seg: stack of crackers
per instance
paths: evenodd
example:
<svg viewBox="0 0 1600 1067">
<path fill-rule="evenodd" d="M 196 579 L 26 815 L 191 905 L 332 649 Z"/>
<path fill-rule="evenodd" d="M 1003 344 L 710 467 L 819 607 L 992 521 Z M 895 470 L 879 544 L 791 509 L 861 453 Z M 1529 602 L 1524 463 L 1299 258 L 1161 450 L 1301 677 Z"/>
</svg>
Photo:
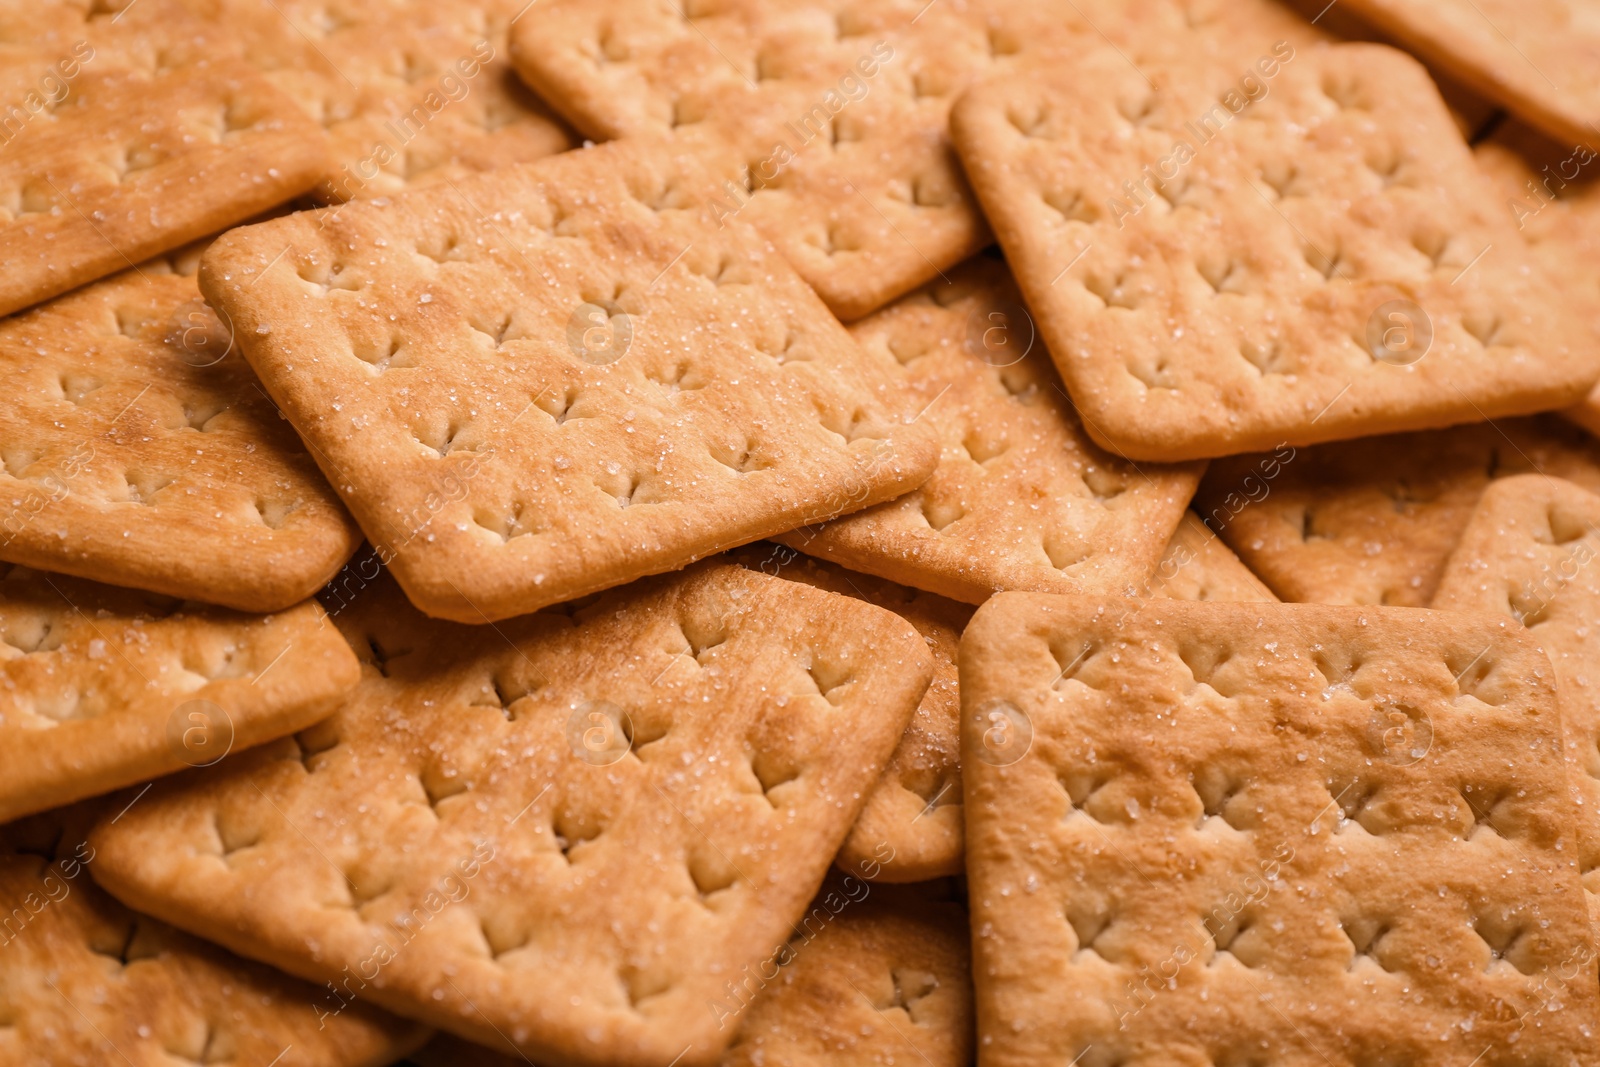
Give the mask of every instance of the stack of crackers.
<svg viewBox="0 0 1600 1067">
<path fill-rule="evenodd" d="M 0 12 L 0 1065 L 863 1067 L 1532 1067 L 1600 1063 L 1600 224 L 1600 8 L 1591 0 L 1318 0 L 36 0 Z"/>
</svg>

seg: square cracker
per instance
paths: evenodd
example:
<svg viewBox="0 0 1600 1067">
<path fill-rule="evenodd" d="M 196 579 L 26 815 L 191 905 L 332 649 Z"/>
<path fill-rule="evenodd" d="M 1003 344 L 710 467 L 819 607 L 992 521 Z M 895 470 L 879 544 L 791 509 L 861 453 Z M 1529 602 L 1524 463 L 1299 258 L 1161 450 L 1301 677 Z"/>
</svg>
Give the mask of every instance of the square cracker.
<svg viewBox="0 0 1600 1067">
<path fill-rule="evenodd" d="M 96 854 L 81 835 L 103 804 L 97 802 L 60 809 L 0 829 L 0 1025 L 0 1066 L 120 1064 L 126 1067 L 167 1067 L 176 1062 L 257 1064 L 278 1067 L 378 1067 L 392 1062 L 427 1038 L 426 1029 L 361 1004 L 326 1018 L 318 1013 L 320 990 L 260 965 L 243 960 L 148 917 L 129 911 L 93 883 L 90 874 Z M 128 798 L 116 799 L 106 813 L 115 813 Z"/>
<path fill-rule="evenodd" d="M 379 202 L 363 201 L 233 231 L 218 240 L 201 260 L 201 292 L 234 323 L 245 354 L 415 604 L 429 614 L 472 623 L 504 618 L 686 564 L 702 556 L 899 495 L 923 481 L 938 459 L 932 427 L 902 423 L 903 391 L 893 359 L 862 352 L 782 258 L 739 222 L 718 229 L 701 213 L 705 184 L 699 165 L 668 144 L 614 142 Z"/>
<path fill-rule="evenodd" d="M 1501 1067 L 1590 1061 L 1598 990 L 1572 836 L 1576 811 L 1565 782 L 1556 691 L 1549 663 L 1530 639 L 1491 618 L 1401 609 L 1145 601 L 1003 593 L 978 610 L 962 641 L 963 752 L 978 1024 L 984 1067 L 1047 1063 L 1319 1064 Z"/>
<path fill-rule="evenodd" d="M 1511 617 L 1523 626 L 1551 659 L 1560 693 L 1568 776 L 1582 816 L 1578 829 L 1579 865 L 1592 919 L 1600 935 L 1600 704 L 1588 674 L 1600 657 L 1600 572 L 1600 497 L 1570 482 L 1540 475 L 1519 475 L 1491 484 L 1484 492 L 1446 566 L 1432 605 L 1439 609 Z"/>
<path fill-rule="evenodd" d="M 942 447 L 939 465 L 923 486 L 897 499 L 817 527 L 805 528 L 777 538 L 784 543 L 850 567 L 978 605 L 1001 588 L 1053 592 L 1122 593 L 1138 587 L 1151 575 L 1199 480 L 1200 464 L 1171 467 L 1135 464 L 1105 452 L 1085 434 L 1012 280 L 1002 262 L 984 255 L 951 272 L 948 284 L 936 282 L 850 327 L 861 348 L 904 366 L 920 419 L 936 428 Z"/>
<path fill-rule="evenodd" d="M 794 937 L 759 970 L 744 975 L 721 1006 L 749 998 L 751 1005 L 719 1067 L 877 1067 L 910 1061 L 934 1067 L 967 1067 L 972 1057 L 971 983 L 966 914 L 959 904 L 919 898 L 911 891 L 889 892 L 849 878 L 830 880 L 796 929 Z M 526 1062 L 447 1035 L 438 1036 L 413 1058 L 420 1067 L 505 1067 Z"/>
<path fill-rule="evenodd" d="M 1275 602 L 1277 598 L 1194 512 L 1186 510 L 1149 584 L 1148 596 L 1177 600 L 1239 602 Z"/>
<path fill-rule="evenodd" d="M 0 460 L 0 558 L 51 571 L 252 611 L 281 611 L 314 594 L 350 556 L 360 534 L 295 434 L 266 396 L 226 328 L 203 302 L 194 278 L 200 249 L 192 246 L 0 321 Z"/>
<path fill-rule="evenodd" d="M 250 616 L 0 563 L 0 823 L 191 766 L 208 765 L 230 753 L 293 733 L 328 715 L 334 700 L 357 683 L 357 660 L 317 604 L 308 602 L 275 615 Z"/>
<path fill-rule="evenodd" d="M 977 86 L 952 112 L 952 136 L 1087 430 L 1101 443 L 1135 459 L 1179 460 L 1470 421 L 1563 406 L 1585 395 L 1597 371 L 1586 329 L 1566 314 L 1528 263 L 1526 249 L 1497 206 L 1423 67 L 1394 49 L 1364 44 L 1294 49 L 1280 45 L 1253 70 L 1256 102 L 1244 93 L 1238 71 L 1208 60 L 1167 63 L 1144 77 L 1114 52 Z"/>
<path fill-rule="evenodd" d="M 1349 0 L 1349 8 L 1403 42 L 1406 47 L 1557 140 L 1600 145 L 1600 89 L 1594 74 L 1600 66 L 1600 19 L 1591 0 L 1539 0 L 1533 4 L 1511 0 Z"/>
<path fill-rule="evenodd" d="M 651 1066 L 713 1064 L 733 1034 L 706 1007 L 745 966 L 756 966 L 787 939 L 912 715 L 933 668 L 920 636 L 897 616 L 856 600 L 732 567 L 704 567 L 603 595 L 587 607 L 538 613 L 495 628 L 468 628 L 423 618 L 388 580 L 363 591 L 334 618 L 365 659 L 363 682 L 338 713 L 312 730 L 180 783 L 160 784 L 118 823 L 96 829 L 96 878 L 126 903 L 289 971 L 479 1041 L 510 1040 L 533 1062 Z"/>
<path fill-rule="evenodd" d="M 192 9 L 229 27 L 250 43 L 246 58 L 324 127 L 329 143 L 329 167 L 315 191 L 325 201 L 389 195 L 409 189 L 458 179 L 466 174 L 539 158 L 572 147 L 572 133 L 516 78 L 507 53 L 507 27 L 527 0 L 454 0 L 447 4 L 389 0 L 346 0 L 331 8 L 322 0 L 183 0 Z"/>
<path fill-rule="evenodd" d="M 1445 562 L 1485 487 L 1496 478 L 1531 472 L 1548 473 L 1600 492 L 1600 446 L 1584 432 L 1551 415 L 1428 432 L 1389 436 L 1219 460 L 1210 467 L 1196 497 L 1196 510 L 1277 596 L 1286 601 L 1425 607 L 1431 600 Z"/>
<path fill-rule="evenodd" d="M 0 142 L 0 259 L 8 265 L 0 284 L 0 315 L 17 310 L 239 222 L 310 188 L 325 168 L 325 145 L 319 129 L 285 96 L 236 60 L 236 47 L 217 27 L 186 15 L 174 0 L 142 0 L 119 13 L 93 4 L 48 4 L 52 22 L 34 50 L 0 50 L 0 84 L 35 93 L 40 86 L 66 85 L 65 95 L 39 96 L 40 108 L 11 109 Z M 73 11 L 80 16 L 76 31 L 55 23 Z"/>
<path fill-rule="evenodd" d="M 974 609 L 968 605 L 809 557 L 781 544 L 757 544 L 730 555 L 729 559 L 748 568 L 862 600 L 900 615 L 918 631 L 934 661 L 933 676 L 906 730 L 834 861 L 846 872 L 867 873 L 882 883 L 913 883 L 962 873 L 963 851 L 956 654 L 960 636 Z"/>
</svg>

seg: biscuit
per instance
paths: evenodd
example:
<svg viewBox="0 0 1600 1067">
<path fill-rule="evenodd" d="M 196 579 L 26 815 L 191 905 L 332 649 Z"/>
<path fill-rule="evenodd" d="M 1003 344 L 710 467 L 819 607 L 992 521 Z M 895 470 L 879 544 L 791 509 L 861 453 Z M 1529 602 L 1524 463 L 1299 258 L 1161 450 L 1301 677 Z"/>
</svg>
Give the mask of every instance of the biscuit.
<svg viewBox="0 0 1600 1067">
<path fill-rule="evenodd" d="M 1432 606 L 1439 609 L 1511 617 L 1521 624 L 1551 659 L 1560 693 L 1568 774 L 1582 817 L 1578 827 L 1579 865 L 1591 916 L 1600 935 L 1600 757 L 1600 706 L 1587 678 L 1600 638 L 1600 580 L 1593 565 L 1600 545 L 1600 497 L 1572 483 L 1540 475 L 1522 475 L 1495 482 L 1485 490 L 1447 564 Z"/>
<path fill-rule="evenodd" d="M 171 0 L 142 0 L 122 13 L 103 9 L 110 5 L 47 4 L 51 24 L 34 49 L 0 51 L 0 81 L 22 102 L 0 116 L 0 259 L 8 265 L 0 284 L 0 314 L 7 314 L 236 223 L 310 188 L 325 169 L 325 145 L 319 129 L 285 96 L 234 60 L 236 48 L 217 27 L 186 16 Z"/>
<path fill-rule="evenodd" d="M 1533 5 L 1504 0 L 1349 0 L 1350 8 L 1397 38 L 1412 50 L 1555 139 L 1600 146 L 1600 90 L 1593 74 L 1600 61 L 1600 27 L 1595 24 L 1592 6 L 1584 0 L 1551 0 Z"/>
<path fill-rule="evenodd" d="M 327 1011 L 354 996 L 478 1041 L 511 1040 L 531 1062 L 633 1065 L 715 1064 L 734 1028 L 707 1008 L 746 967 L 756 968 L 788 939 L 927 687 L 933 665 L 921 639 L 902 619 L 865 603 L 734 567 L 708 566 L 603 595 L 586 607 L 542 612 L 496 627 L 466 628 L 421 617 L 387 578 L 358 592 L 333 618 L 364 658 L 363 682 L 335 715 L 313 729 L 182 782 L 160 783 L 127 816 L 92 833 L 96 879 L 127 904 L 293 973 L 328 985 Z"/>
<path fill-rule="evenodd" d="M 324 202 L 384 196 L 563 151 L 573 145 L 571 133 L 518 81 L 507 56 L 506 29 L 527 0 L 480 0 L 435 4 L 388 0 L 346 0 L 333 9 L 316 0 L 185 0 L 190 8 L 229 27 L 251 43 L 246 57 L 326 130 L 330 165 L 315 191 Z"/>
<path fill-rule="evenodd" d="M 284 610 L 314 594 L 352 554 L 360 535 L 297 437 L 261 389 L 226 328 L 204 303 L 193 278 L 200 249 L 193 247 L 156 259 L 0 322 L 0 455 L 0 558 L 38 568 L 256 612 Z"/>
<path fill-rule="evenodd" d="M 1531 639 L 1488 617 L 1378 608 L 1145 601 L 1001 593 L 977 612 L 961 644 L 962 732 L 978 1037 L 986 1065 L 1161 1063 L 1407 1064 L 1416 1067 L 1583 1062 L 1591 1058 L 1598 987 L 1574 848 L 1575 807 L 1565 781 L 1556 690 L 1549 663 Z"/>
<path fill-rule="evenodd" d="M 108 807 L 98 802 L 50 812 L 0 829 L 0 1042 L 0 1063 L 8 1067 L 36 1067 L 41 1064 L 122 1064 L 128 1067 L 165 1067 L 176 1062 L 257 1064 L 278 1067 L 382 1067 L 427 1039 L 426 1029 L 362 1005 L 319 1026 L 316 988 L 239 958 L 123 907 L 94 884 L 89 873 L 97 856 L 81 835 L 95 812 Z M 114 815 L 128 798 L 111 802 L 106 814 Z"/>
<path fill-rule="evenodd" d="M 1202 517 L 1279 598 L 1288 601 L 1425 607 L 1431 600 L 1445 562 L 1485 487 L 1496 478 L 1537 471 L 1600 491 L 1600 445 L 1582 431 L 1550 415 L 1453 428 L 1445 431 L 1396 435 L 1216 461 L 1203 480 L 1194 506 Z"/>
<path fill-rule="evenodd" d="M 1272 602 L 1278 599 L 1192 511 L 1186 511 L 1149 583 L 1148 596 L 1176 600 L 1242 602 Z"/>
<path fill-rule="evenodd" d="M 698 166 L 669 145 L 618 142 L 492 172 L 388 201 L 360 202 L 231 231 L 201 259 L 200 290 L 233 322 L 244 353 L 415 604 L 430 615 L 471 622 L 498 620 L 686 564 L 696 558 L 897 496 L 922 482 L 938 460 L 932 426 L 912 422 L 894 360 L 863 352 L 780 257 L 739 222 L 716 227 L 697 210 L 705 186 Z"/>
<path fill-rule="evenodd" d="M 971 1062 L 971 984 L 965 913 L 959 905 L 895 896 L 852 879 L 825 886 L 790 941 L 754 978 L 746 978 L 723 1003 L 754 998 L 720 1067 L 872 1067 L 909 1061 L 936 1067 L 964 1067 Z M 508 1067 L 525 1061 L 441 1034 L 414 1058 L 420 1067 Z"/>
<path fill-rule="evenodd" d="M 329 713 L 334 700 L 357 683 L 358 662 L 316 604 L 308 602 L 273 616 L 250 616 L 0 563 L 0 823 L 191 766 L 209 765 L 227 755 L 309 726 Z"/>
<path fill-rule="evenodd" d="M 867 874 L 881 883 L 915 883 L 963 872 L 961 784 L 958 754 L 958 694 L 955 659 L 960 635 L 972 612 L 971 606 L 802 555 L 782 544 L 755 544 L 730 555 L 731 560 L 751 569 L 866 601 L 902 616 L 922 637 L 934 661 L 934 674 L 907 728 L 834 862 L 845 871 Z"/>
<path fill-rule="evenodd" d="M 950 272 L 950 284 L 935 282 L 851 327 L 861 348 L 904 366 L 920 417 L 935 428 L 943 445 L 938 468 L 919 489 L 868 510 L 778 537 L 782 543 L 857 569 L 978 605 L 1000 588 L 1055 592 L 1122 593 L 1138 587 L 1151 575 L 1202 473 L 1199 464 L 1170 467 L 1130 463 L 1102 450 L 1086 436 L 1004 264 L 985 255 Z"/>
<path fill-rule="evenodd" d="M 1586 329 L 1567 315 L 1529 265 L 1526 250 L 1498 207 L 1422 66 L 1391 48 L 1361 44 L 1298 49 L 1281 41 L 1242 75 L 1211 60 L 1164 63 L 1148 82 L 1113 50 L 977 86 L 951 112 L 952 137 L 1087 430 L 1102 444 L 1134 459 L 1172 461 L 1487 419 L 1562 406 L 1586 395 L 1596 372 Z"/>
</svg>

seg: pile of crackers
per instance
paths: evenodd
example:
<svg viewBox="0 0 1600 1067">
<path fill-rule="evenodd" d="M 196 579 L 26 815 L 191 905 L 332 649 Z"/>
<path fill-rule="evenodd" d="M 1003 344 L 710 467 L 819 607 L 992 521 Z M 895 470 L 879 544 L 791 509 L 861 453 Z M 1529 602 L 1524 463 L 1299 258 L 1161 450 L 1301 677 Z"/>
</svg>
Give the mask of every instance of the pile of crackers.
<svg viewBox="0 0 1600 1067">
<path fill-rule="evenodd" d="M 331 0 L 33 0 L 0 10 L 0 1065 L 692 1067 L 1542 1067 L 1600 1063 L 1600 10 L 1595 0 L 335 0 Z"/>
</svg>

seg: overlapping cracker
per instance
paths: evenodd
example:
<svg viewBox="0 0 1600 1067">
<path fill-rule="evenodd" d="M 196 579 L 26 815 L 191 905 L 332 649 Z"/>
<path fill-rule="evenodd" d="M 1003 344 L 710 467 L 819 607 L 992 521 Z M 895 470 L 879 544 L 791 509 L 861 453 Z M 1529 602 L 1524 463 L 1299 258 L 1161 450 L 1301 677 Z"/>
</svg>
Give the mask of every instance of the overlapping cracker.
<svg viewBox="0 0 1600 1067">
<path fill-rule="evenodd" d="M 1560 145 L 1539 136 L 1527 127 L 1515 122 L 1502 126 L 1495 135 L 1477 146 L 1474 157 L 1497 184 L 1508 213 L 1524 236 L 1550 284 L 1558 290 L 1568 314 L 1586 318 L 1593 337 L 1600 339 L 1600 148 Z M 1599 389 L 1564 414 L 1593 433 L 1600 433 L 1600 393 Z"/>
<path fill-rule="evenodd" d="M 317 605 L 308 602 L 275 615 L 249 616 L 0 563 L 0 823 L 191 766 L 208 765 L 227 755 L 306 727 L 330 713 L 333 701 L 357 683 L 358 662 Z"/>
<path fill-rule="evenodd" d="M 1522 475 L 1493 483 L 1484 492 L 1448 562 L 1431 606 L 1440 609 L 1511 617 L 1521 624 L 1551 659 L 1560 693 L 1568 776 L 1581 816 L 1578 828 L 1579 865 L 1592 919 L 1600 935 L 1600 704 L 1588 679 L 1600 637 L 1600 577 L 1595 566 L 1600 544 L 1600 497 L 1568 481 L 1539 475 Z"/>
<path fill-rule="evenodd" d="M 754 978 L 741 981 L 723 1006 L 745 998 L 752 1004 L 731 1047 L 720 1061 L 721 1067 L 871 1067 L 910 1061 L 936 1067 L 964 1067 L 971 1062 L 971 984 L 965 913 L 960 906 L 886 893 L 855 879 L 827 882 L 783 952 Z M 508 1067 L 524 1060 L 441 1034 L 414 1058 L 421 1067 Z"/>
<path fill-rule="evenodd" d="M 1265 20 L 1277 32 L 1314 38 L 1316 32 L 1276 5 L 1154 2 L 1057 5 L 1024 0 L 1004 4 L 766 0 L 723 0 L 680 5 L 651 0 L 560 0 L 535 6 L 517 22 L 512 34 L 512 57 L 523 77 L 584 133 L 597 139 L 670 131 L 683 141 L 714 152 L 728 149 L 726 210 L 748 219 L 783 251 L 841 319 L 856 319 L 937 276 L 981 248 L 988 232 L 945 135 L 949 108 L 969 83 L 1004 72 L 1043 52 L 1065 62 L 1086 40 L 1114 39 L 1130 51 L 1155 39 L 1181 50 L 1218 47 L 1243 25 Z"/>
<path fill-rule="evenodd" d="M 952 136 L 1087 430 L 1101 443 L 1136 459 L 1178 460 L 1478 420 L 1562 406 L 1586 394 L 1597 368 L 1585 328 L 1564 315 L 1483 180 L 1423 68 L 1403 54 L 1374 44 L 1295 49 L 1280 42 L 1243 75 L 1208 58 L 1140 74 L 1111 48 L 1083 60 L 989 82 L 971 91 L 952 113 Z"/>
<path fill-rule="evenodd" d="M 711 566 L 604 595 L 586 608 L 538 613 L 501 626 L 469 628 L 424 619 L 387 579 L 360 591 L 334 618 L 364 658 L 363 682 L 335 716 L 313 729 L 180 783 L 161 783 L 118 823 L 96 829 L 96 878 L 127 903 L 301 976 L 331 983 L 327 1010 L 355 996 L 483 1042 L 503 1035 L 534 1063 L 713 1064 L 732 1035 L 735 1018 L 717 1019 L 706 1006 L 786 942 L 904 729 L 933 671 L 922 640 L 902 619 L 865 603 L 737 568 Z"/>
<path fill-rule="evenodd" d="M 1186 511 L 1149 583 L 1148 596 L 1177 600 L 1241 602 L 1272 602 L 1278 599 L 1192 511 Z"/>
<path fill-rule="evenodd" d="M 1544 416 L 1453 428 L 1445 431 L 1396 435 L 1215 461 L 1203 480 L 1195 502 L 1196 510 L 1277 596 L 1287 601 L 1424 606 L 1430 603 L 1445 561 L 1485 487 L 1495 478 L 1538 471 L 1600 491 L 1600 447 L 1584 432 L 1555 418 Z"/>
<path fill-rule="evenodd" d="M 110 803 L 78 805 L 0 828 L 0 1063 L 7 1066 L 124 1064 L 130 1067 L 168 1067 L 175 1063 L 272 1064 L 276 1067 L 382 1067 L 416 1046 L 428 1035 L 423 1028 L 361 1005 L 336 1018 L 318 1018 L 318 989 L 239 958 L 121 906 L 91 881 L 96 854 L 82 836 L 98 811 L 113 817 L 129 798 Z"/>
<path fill-rule="evenodd" d="M 720 228 L 702 214 L 703 173 L 670 145 L 618 142 L 482 175 L 387 202 L 360 202 L 230 232 L 201 260 L 200 289 L 234 323 L 243 351 L 415 604 L 430 614 L 472 623 L 504 618 L 682 565 L 705 555 L 891 498 L 921 483 L 938 460 L 932 426 L 912 422 L 892 359 L 861 351 L 781 257 L 739 222 Z"/>
<path fill-rule="evenodd" d="M 875 508 L 779 537 L 783 543 L 863 571 L 977 604 L 999 589 L 1121 593 L 1139 587 L 1151 575 L 1199 479 L 1199 464 L 1170 467 L 1134 464 L 1102 451 L 1086 436 L 1009 274 L 1000 261 L 980 256 L 950 273 L 950 284 L 936 282 L 851 327 L 862 348 L 903 364 L 921 416 L 937 430 L 942 446 L 939 466 L 921 488 Z"/>
<path fill-rule="evenodd" d="M 979 1044 L 988 1067 L 1073 1062 L 1098 1067 L 1121 1063 L 1497 1065 L 1582 1062 L 1592 1057 L 1597 987 L 1573 832 L 1576 811 L 1565 781 L 1556 691 L 1549 663 L 1531 639 L 1490 618 L 1376 608 L 1124 601 L 1005 592 L 978 611 L 962 640 L 963 751 Z"/>
<path fill-rule="evenodd" d="M 886 883 L 910 883 L 959 874 L 963 872 L 962 822 L 956 653 L 961 633 L 972 612 L 971 606 L 805 556 L 781 544 L 756 544 L 731 557 L 747 568 L 856 598 L 897 613 L 919 632 L 934 660 L 934 673 L 911 721 L 836 858 L 838 867 Z"/>
<path fill-rule="evenodd" d="M 145 0 L 131 5 L 76 3 L 41 4 L 42 12 L 13 15 L 23 33 L 33 33 L 33 47 L 0 49 L 0 84 L 6 91 L 0 115 L 0 259 L 8 265 L 0 285 L 0 313 L 4 315 L 234 224 L 310 188 L 325 169 L 325 145 L 319 130 L 288 98 L 237 62 L 237 47 L 218 27 L 187 16 L 174 0 Z"/>
<path fill-rule="evenodd" d="M 262 391 L 229 331 L 203 302 L 194 279 L 198 247 L 156 259 L 0 322 L 0 467 L 0 558 L 51 571 L 254 611 L 284 610 L 312 595 L 337 571 L 357 545 L 360 535 L 295 434 Z"/>
<path fill-rule="evenodd" d="M 1600 91 L 1593 74 L 1600 65 L 1600 22 L 1588 0 L 1542 0 L 1533 4 L 1502 0 L 1350 0 L 1350 8 L 1405 43 L 1410 49 L 1556 139 L 1600 146 Z"/>
<path fill-rule="evenodd" d="M 319 0 L 184 0 L 193 9 L 230 27 L 250 42 L 246 57 L 327 130 L 330 164 L 316 191 L 325 201 L 389 195 L 408 189 L 455 180 L 471 173 L 539 158 L 572 147 L 571 133 L 518 81 L 507 56 L 506 30 L 527 0 L 478 0 L 441 4 L 402 0 L 346 0 L 333 8 Z"/>
</svg>

